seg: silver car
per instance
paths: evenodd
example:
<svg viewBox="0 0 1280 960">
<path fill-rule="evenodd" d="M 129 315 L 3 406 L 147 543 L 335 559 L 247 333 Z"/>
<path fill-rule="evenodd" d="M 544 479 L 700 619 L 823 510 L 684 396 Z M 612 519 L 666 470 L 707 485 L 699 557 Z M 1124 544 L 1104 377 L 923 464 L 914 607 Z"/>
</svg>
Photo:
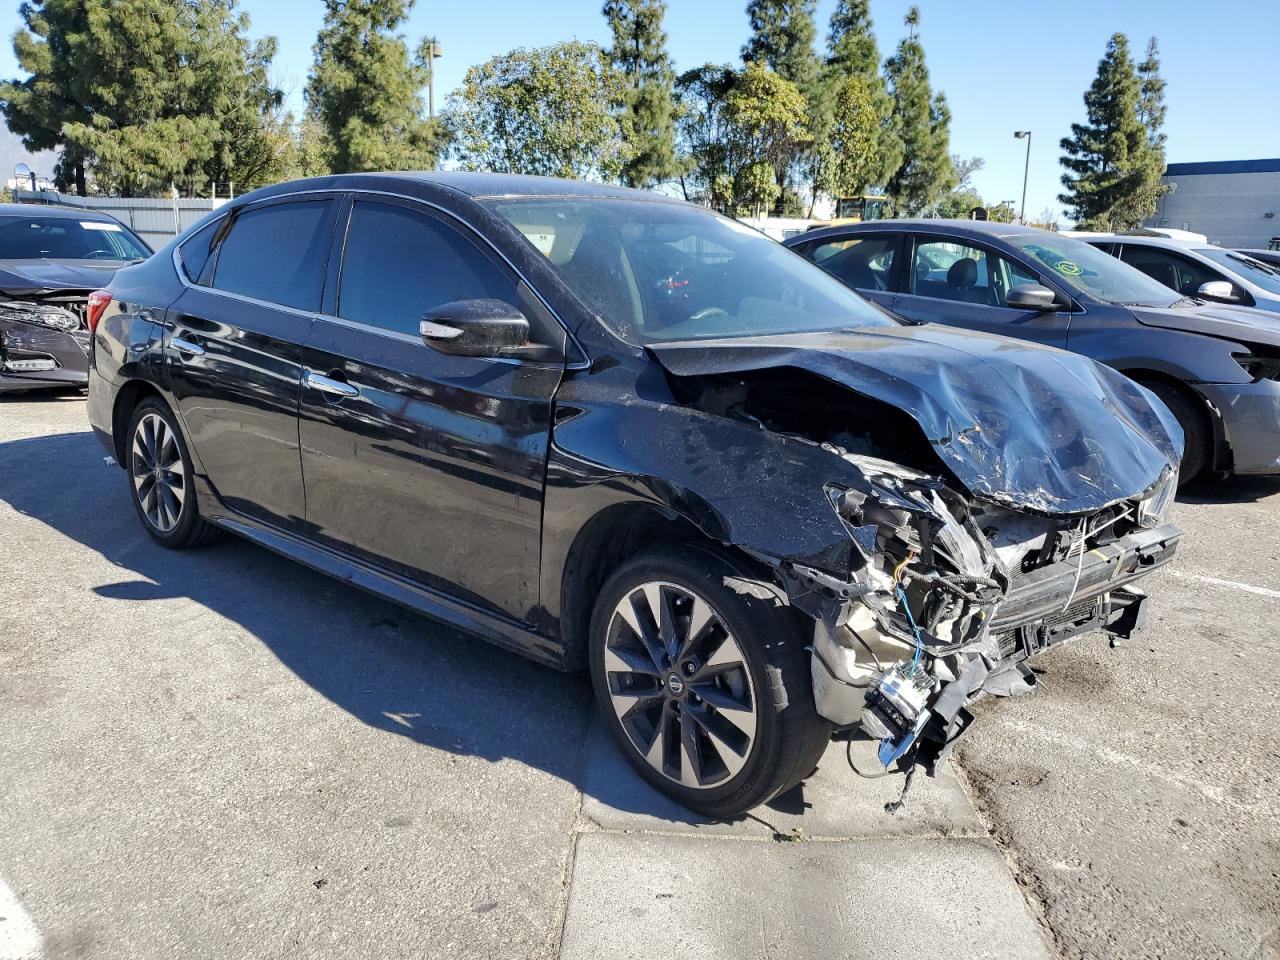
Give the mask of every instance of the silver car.
<svg viewBox="0 0 1280 960">
<path fill-rule="evenodd" d="M 1262 261 L 1244 252 L 1214 246 L 1207 243 L 1156 236 L 1118 234 L 1086 237 L 1082 239 L 1130 264 L 1166 286 L 1187 297 L 1280 312 L 1280 266 Z"/>
</svg>

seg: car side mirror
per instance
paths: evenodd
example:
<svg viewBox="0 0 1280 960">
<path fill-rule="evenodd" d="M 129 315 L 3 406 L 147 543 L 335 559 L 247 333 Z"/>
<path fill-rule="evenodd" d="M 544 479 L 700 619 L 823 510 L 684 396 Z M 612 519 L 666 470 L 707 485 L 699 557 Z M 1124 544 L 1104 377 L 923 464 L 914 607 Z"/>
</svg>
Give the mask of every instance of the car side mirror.
<svg viewBox="0 0 1280 960">
<path fill-rule="evenodd" d="M 1197 291 L 1197 296 L 1206 299 L 1231 303 L 1240 301 L 1240 299 L 1233 284 L 1229 281 L 1223 280 L 1207 281 L 1200 285 Z"/>
<path fill-rule="evenodd" d="M 1006 306 L 1043 311 L 1052 311 L 1058 308 L 1054 291 L 1039 284 L 1029 283 L 1014 286 L 1008 292 L 1006 299 Z"/>
<path fill-rule="evenodd" d="M 445 303 L 428 310 L 420 321 L 420 335 L 426 345 L 442 353 L 465 356 L 490 357 L 517 355 L 528 342 L 529 322 L 519 309 L 505 301 L 494 299 L 473 299 Z"/>
</svg>

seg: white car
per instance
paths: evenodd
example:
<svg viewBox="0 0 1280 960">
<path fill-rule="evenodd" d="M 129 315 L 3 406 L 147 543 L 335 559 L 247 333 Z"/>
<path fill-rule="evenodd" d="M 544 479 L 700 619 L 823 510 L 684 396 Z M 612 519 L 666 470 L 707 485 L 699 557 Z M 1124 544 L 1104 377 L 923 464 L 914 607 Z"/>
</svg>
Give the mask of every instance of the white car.
<svg viewBox="0 0 1280 960">
<path fill-rule="evenodd" d="M 1184 296 L 1280 312 L 1280 267 L 1254 258 L 1245 253 L 1202 242 L 1139 234 L 1111 234 L 1083 237 L 1086 242 L 1115 256 Z"/>
</svg>

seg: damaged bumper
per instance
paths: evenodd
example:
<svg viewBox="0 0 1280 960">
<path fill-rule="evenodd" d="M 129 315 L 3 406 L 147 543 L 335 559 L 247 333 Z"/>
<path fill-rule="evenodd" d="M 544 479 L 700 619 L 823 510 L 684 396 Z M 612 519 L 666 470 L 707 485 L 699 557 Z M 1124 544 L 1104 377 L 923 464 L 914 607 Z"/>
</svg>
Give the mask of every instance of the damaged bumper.
<svg viewBox="0 0 1280 960">
<path fill-rule="evenodd" d="M 985 695 L 1009 696 L 1032 691 L 1036 679 L 1023 662 L 1055 644 L 1096 629 L 1127 638 L 1143 626 L 1146 597 L 1134 582 L 1173 560 L 1182 532 L 1167 519 L 1178 477 L 1170 470 L 1144 495 L 1087 516 L 1050 517 L 979 504 L 946 488 L 940 481 L 880 462 L 866 462 L 869 485 L 865 491 L 828 490 L 864 563 L 845 580 L 795 565 L 781 565 L 791 601 L 815 619 L 811 666 L 816 710 L 842 730 L 859 729 L 881 742 L 881 762 L 934 767 L 971 724 L 970 705 Z"/>
<path fill-rule="evenodd" d="M 55 387 L 83 387 L 87 382 L 89 336 L 80 317 L 72 312 L 61 308 L 28 303 L 0 302 L 0 392 Z"/>
</svg>

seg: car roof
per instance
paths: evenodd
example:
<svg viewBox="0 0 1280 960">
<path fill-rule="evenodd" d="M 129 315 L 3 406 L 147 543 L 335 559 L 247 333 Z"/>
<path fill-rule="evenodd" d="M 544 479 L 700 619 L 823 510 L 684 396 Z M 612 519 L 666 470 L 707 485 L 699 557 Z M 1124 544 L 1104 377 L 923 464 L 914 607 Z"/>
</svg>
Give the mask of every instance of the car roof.
<svg viewBox="0 0 1280 960">
<path fill-rule="evenodd" d="M 0 203 L 0 217 L 19 216 L 34 216 L 108 222 L 120 222 L 115 218 L 103 212 L 58 204 L 14 203 Z"/>
<path fill-rule="evenodd" d="M 1183 250 L 1194 250 L 1213 245 L 1201 241 L 1170 237 L 1159 235 L 1133 234 L 1110 234 L 1084 238 L 1085 242 L 1095 243 L 1102 242 L 1117 242 L 1125 244 L 1145 245 Z"/>
<path fill-rule="evenodd" d="M 357 189 L 376 179 L 384 188 L 388 181 L 399 181 L 407 187 L 426 185 L 444 188 L 474 199 L 525 197 L 613 198 L 684 204 L 682 200 L 651 192 L 585 181 L 526 175 L 445 171 L 408 171 L 340 174 L 281 183 L 267 187 L 237 199 L 263 197 L 296 191 L 301 187 L 337 190 Z"/>
<path fill-rule="evenodd" d="M 920 233 L 945 233 L 950 235 L 976 238 L 994 238 L 1045 234 L 1042 229 L 1015 224 L 955 219 L 930 218 L 926 219 L 900 219 L 868 221 L 820 228 L 804 232 L 784 241 L 788 247 L 815 239 L 852 233 L 908 230 Z"/>
</svg>

